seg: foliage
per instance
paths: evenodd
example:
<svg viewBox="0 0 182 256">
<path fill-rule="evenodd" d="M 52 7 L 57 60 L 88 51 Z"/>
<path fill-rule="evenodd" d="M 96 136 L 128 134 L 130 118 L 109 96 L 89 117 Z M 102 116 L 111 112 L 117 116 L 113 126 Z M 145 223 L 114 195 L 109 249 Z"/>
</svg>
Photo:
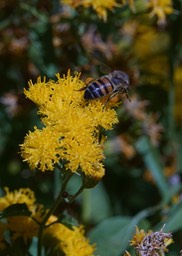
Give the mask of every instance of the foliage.
<svg viewBox="0 0 182 256">
<path fill-rule="evenodd" d="M 142 234 L 142 241 L 132 244 L 136 250 L 145 247 L 144 241 L 158 234 L 164 238 L 173 236 L 173 243 L 169 248 L 170 253 L 179 255 L 182 245 L 181 201 L 182 143 L 182 31 L 181 26 L 182 18 L 182 4 L 180 0 L 136 0 L 120 1 L 112 0 L 90 1 L 84 0 L 8 1 L 0 0 L 0 72 L 1 76 L 0 87 L 0 181 L 1 194 L 0 203 L 0 255 L 7 255 L 57 255 L 82 256 L 93 255 L 107 255 L 118 256 L 123 254 L 134 255 L 129 242 Z M 105 99 L 87 101 L 83 99 L 84 92 L 83 87 L 87 85 L 89 78 L 96 79 L 106 74 L 104 69 L 125 71 L 130 77 L 129 94 L 130 102 L 124 93 L 115 97 L 104 106 Z M 149 255 L 156 255 L 167 253 L 168 242 L 164 239 L 158 248 L 163 252 L 152 250 Z"/>
</svg>

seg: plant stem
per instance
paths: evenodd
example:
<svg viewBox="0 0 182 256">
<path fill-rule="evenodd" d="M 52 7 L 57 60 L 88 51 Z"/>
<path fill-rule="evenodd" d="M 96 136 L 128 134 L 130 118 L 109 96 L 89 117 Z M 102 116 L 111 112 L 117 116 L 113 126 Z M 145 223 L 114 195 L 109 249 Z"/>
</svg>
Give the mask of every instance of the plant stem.
<svg viewBox="0 0 182 256">
<path fill-rule="evenodd" d="M 83 192 L 82 196 L 83 200 L 82 213 L 82 219 L 84 223 L 88 223 L 91 217 L 91 204 L 90 206 L 91 191 L 89 189 L 85 189 Z"/>
<path fill-rule="evenodd" d="M 68 173 L 63 181 L 63 183 L 59 194 L 56 200 L 53 205 L 48 212 L 44 217 L 40 225 L 38 236 L 38 241 L 37 252 L 37 256 L 41 256 L 42 254 L 42 246 L 43 232 L 45 228 L 47 222 L 49 218 L 55 211 L 64 198 L 63 195 L 64 190 L 65 192 L 66 186 L 72 175 L 71 173 Z"/>
</svg>

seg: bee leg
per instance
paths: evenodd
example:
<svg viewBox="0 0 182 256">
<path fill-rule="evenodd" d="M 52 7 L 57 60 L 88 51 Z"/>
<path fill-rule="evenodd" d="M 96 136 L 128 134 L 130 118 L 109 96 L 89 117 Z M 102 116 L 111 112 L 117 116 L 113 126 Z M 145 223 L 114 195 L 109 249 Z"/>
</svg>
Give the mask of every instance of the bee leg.
<svg viewBox="0 0 182 256">
<path fill-rule="evenodd" d="M 110 99 L 110 97 L 107 97 L 107 98 L 104 104 L 104 108 L 105 108 Z"/>
<path fill-rule="evenodd" d="M 118 91 L 113 92 L 115 93 L 110 94 L 106 101 L 104 105 L 105 108 L 107 104 L 107 103 L 118 94 Z"/>
<path fill-rule="evenodd" d="M 127 89 L 124 89 L 124 93 L 125 93 L 128 100 L 128 101 L 132 101 L 131 100 L 128 93 Z"/>
</svg>

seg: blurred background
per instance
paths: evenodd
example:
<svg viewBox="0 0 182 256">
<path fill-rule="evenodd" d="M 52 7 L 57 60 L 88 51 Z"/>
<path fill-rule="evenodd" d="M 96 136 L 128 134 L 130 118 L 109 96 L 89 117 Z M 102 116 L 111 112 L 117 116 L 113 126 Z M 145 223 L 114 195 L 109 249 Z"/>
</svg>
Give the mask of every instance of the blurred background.
<svg viewBox="0 0 182 256">
<path fill-rule="evenodd" d="M 106 235 L 101 238 L 98 234 L 106 228 L 111 238 L 110 228 L 119 216 L 125 220 L 126 216 L 132 218 L 140 213 L 149 213 L 138 219 L 143 220 L 143 226 L 150 228 L 157 226 L 161 227 L 163 222 L 167 223 L 166 228 L 174 233 L 175 241 L 173 251 L 177 253 L 182 247 L 182 223 L 180 219 L 182 215 L 181 196 L 182 150 L 182 16 L 181 12 L 182 4 L 181 0 L 169 1 L 165 0 L 151 1 L 138 0 L 134 1 L 109 1 L 101 1 L 102 8 L 96 6 L 91 1 L 84 5 L 84 1 L 76 1 L 38 0 L 30 1 L 12 0 L 8 1 L 0 0 L 0 140 L 0 182 L 1 190 L 6 186 L 15 189 L 22 187 L 29 187 L 36 193 L 37 201 L 49 206 L 60 187 L 56 172 L 39 173 L 31 171 L 26 163 L 21 159 L 19 144 L 23 143 L 25 134 L 35 126 L 40 126 L 40 121 L 36 113 L 36 106 L 24 97 L 23 90 L 27 86 L 30 79 L 35 83 L 38 76 L 54 79 L 56 73 L 65 74 L 68 70 L 81 72 L 83 80 L 89 77 L 97 78 L 103 75 L 98 59 L 112 69 L 123 70 L 129 74 L 131 83 L 129 93 L 131 102 L 124 98 L 117 109 L 120 122 L 114 129 L 106 134 L 108 138 L 105 144 L 105 160 L 106 174 L 103 180 L 96 188 L 88 190 L 71 205 L 63 207 L 72 216 L 85 225 L 90 233 L 91 240 L 98 242 L 98 252 L 102 252 L 102 239 L 110 239 Z M 126 248 L 128 241 L 121 245 L 121 235 L 114 235 L 119 247 L 117 251 L 105 252 L 105 255 L 120 255 L 119 251 Z M 71 186 L 74 187 L 80 177 L 75 177 Z"/>
</svg>

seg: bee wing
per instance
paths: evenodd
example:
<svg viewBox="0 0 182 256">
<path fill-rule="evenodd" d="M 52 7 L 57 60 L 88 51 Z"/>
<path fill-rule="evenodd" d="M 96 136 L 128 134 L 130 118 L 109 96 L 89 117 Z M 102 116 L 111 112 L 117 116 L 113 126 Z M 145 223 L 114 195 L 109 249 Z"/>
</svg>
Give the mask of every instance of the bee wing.
<svg viewBox="0 0 182 256">
<path fill-rule="evenodd" d="M 106 74 L 112 72 L 111 68 L 107 66 L 107 65 L 103 63 L 99 57 L 92 52 L 89 52 L 89 54 L 97 60 L 100 64 L 100 70 L 101 72 Z"/>
<path fill-rule="evenodd" d="M 112 71 L 106 64 L 102 63 L 101 64 L 99 68 L 101 73 L 107 74 L 112 72 Z"/>
</svg>

